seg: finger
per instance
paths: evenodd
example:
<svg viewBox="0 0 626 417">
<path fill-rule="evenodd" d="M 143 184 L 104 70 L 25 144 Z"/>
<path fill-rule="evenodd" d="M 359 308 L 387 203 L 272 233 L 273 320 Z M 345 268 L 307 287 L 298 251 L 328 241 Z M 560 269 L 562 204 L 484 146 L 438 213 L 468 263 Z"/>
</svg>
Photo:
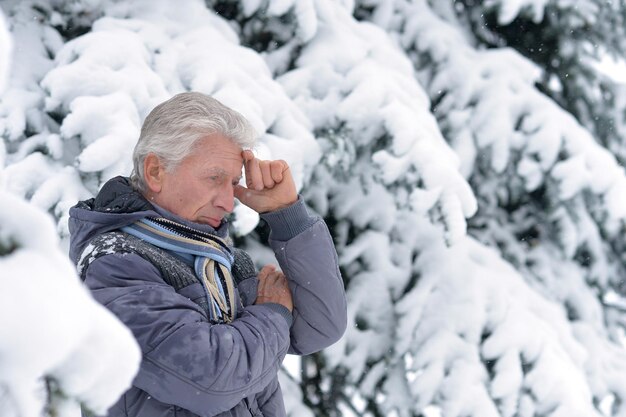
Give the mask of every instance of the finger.
<svg viewBox="0 0 626 417">
<path fill-rule="evenodd" d="M 251 177 L 249 169 L 249 161 L 254 159 L 254 154 L 249 150 L 243 150 L 241 154 L 243 158 L 244 168 L 245 175 L 246 185 L 248 188 L 252 188 Z"/>
<path fill-rule="evenodd" d="M 258 275 L 258 279 L 260 280 L 265 279 L 272 273 L 276 271 L 276 266 L 272 264 L 267 264 L 269 265 L 265 265 L 259 272 Z"/>
<path fill-rule="evenodd" d="M 287 281 L 283 272 L 279 270 L 275 270 L 270 273 L 270 276 L 277 282 L 278 282 Z"/>
<path fill-rule="evenodd" d="M 250 199 L 253 198 L 254 192 L 252 189 L 244 187 L 239 184 L 235 186 L 234 191 L 234 197 L 238 199 L 241 203 L 247 206 Z"/>
<path fill-rule="evenodd" d="M 268 274 L 260 275 L 259 276 L 257 291 L 257 297 L 270 297 L 282 288 L 285 288 L 284 285 L 281 285 L 277 282 L 280 278 L 276 271 L 270 271 Z"/>
<path fill-rule="evenodd" d="M 245 200 L 246 201 L 248 196 L 246 194 L 249 190 L 248 188 L 244 187 L 239 184 L 236 184 L 234 188 L 234 197 L 240 201 L 245 204 Z"/>
<path fill-rule="evenodd" d="M 277 284 L 278 277 L 275 272 L 270 272 L 264 279 L 265 288 L 270 291 L 271 291 L 272 288 L 276 288 Z"/>
<path fill-rule="evenodd" d="M 260 191 L 264 188 L 261 170 L 259 164 L 260 162 L 258 158 L 254 158 L 247 161 L 246 164 L 246 181 L 248 188 Z"/>
<path fill-rule="evenodd" d="M 287 290 L 289 290 L 288 280 L 286 279 L 285 275 L 280 272 L 279 273 L 276 277 L 275 285 L 282 289 Z"/>
<path fill-rule="evenodd" d="M 254 155 L 252 151 L 248 149 L 244 150 L 243 150 L 241 154 L 244 161 L 245 162 L 249 160 L 254 159 Z"/>
<path fill-rule="evenodd" d="M 273 282 L 267 287 L 272 288 L 274 292 L 279 293 L 287 293 L 292 294 L 289 285 L 289 281 L 285 274 L 281 270 L 277 270 L 269 274 L 268 281 Z"/>
<path fill-rule="evenodd" d="M 279 183 L 282 181 L 283 177 L 283 172 L 286 168 L 288 169 L 286 162 L 281 160 L 276 160 L 278 161 L 272 161 L 271 166 L 270 164 L 271 172 L 271 176 L 275 183 Z"/>
<path fill-rule="evenodd" d="M 270 165 L 272 161 L 260 161 L 259 166 L 261 171 L 264 187 L 270 189 L 274 187 L 275 183 L 273 179 L 272 178 Z"/>
</svg>

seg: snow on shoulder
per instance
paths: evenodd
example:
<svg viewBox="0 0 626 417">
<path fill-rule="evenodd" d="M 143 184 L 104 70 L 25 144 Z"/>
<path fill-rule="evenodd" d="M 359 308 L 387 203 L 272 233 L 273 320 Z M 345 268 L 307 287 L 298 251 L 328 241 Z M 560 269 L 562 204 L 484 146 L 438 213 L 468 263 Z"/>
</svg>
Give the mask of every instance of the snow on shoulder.
<svg viewBox="0 0 626 417">
<path fill-rule="evenodd" d="M 44 408 L 53 404 L 55 415 L 67 416 L 68 410 L 77 409 L 79 404 L 99 414 L 104 413 L 130 385 L 140 363 L 140 351 L 130 331 L 119 322 L 115 316 L 93 300 L 77 277 L 74 267 L 60 248 L 52 219 L 31 204 L 5 191 L 0 190 L 0 273 L 2 279 L 0 283 L 0 357 L 0 415 L 41 416 Z M 54 387 L 52 398 L 43 398 L 42 393 L 46 383 Z"/>
</svg>

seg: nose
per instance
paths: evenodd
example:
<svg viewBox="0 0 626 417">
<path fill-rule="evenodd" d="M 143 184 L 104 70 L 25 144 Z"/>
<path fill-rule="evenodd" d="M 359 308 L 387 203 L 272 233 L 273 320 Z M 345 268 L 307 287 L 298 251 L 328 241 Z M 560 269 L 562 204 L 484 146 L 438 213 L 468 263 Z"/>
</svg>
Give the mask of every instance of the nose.
<svg viewBox="0 0 626 417">
<path fill-rule="evenodd" d="M 214 201 L 215 206 L 220 209 L 227 213 L 231 213 L 234 208 L 234 186 L 231 184 L 227 184 L 221 188 L 219 192 Z"/>
</svg>

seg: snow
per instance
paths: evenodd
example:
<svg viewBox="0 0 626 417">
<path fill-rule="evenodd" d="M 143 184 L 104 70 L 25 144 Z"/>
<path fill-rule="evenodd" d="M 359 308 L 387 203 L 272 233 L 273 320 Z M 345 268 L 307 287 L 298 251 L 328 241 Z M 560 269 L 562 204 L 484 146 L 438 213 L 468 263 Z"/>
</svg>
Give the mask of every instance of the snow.
<svg viewBox="0 0 626 417">
<path fill-rule="evenodd" d="M 130 385 L 139 365 L 140 351 L 130 331 L 111 313 L 93 300 L 87 290 L 78 280 L 74 267 L 60 249 L 58 235 L 51 218 L 36 206 L 47 208 L 63 197 L 53 195 L 59 190 L 67 189 L 71 181 L 66 174 L 57 175 L 39 153 L 32 153 L 5 170 L 3 158 L 0 158 L 0 179 L 11 178 L 8 184 L 3 180 L 0 186 L 0 275 L 4 278 L 0 295 L 0 388 L 2 395 L 0 410 L 4 416 L 39 417 L 50 400 L 56 403 L 61 416 L 77 415 L 79 404 L 97 413 L 104 413 Z M 10 49 L 10 38 L 5 29 L 3 16 L 0 12 L 0 92 L 7 77 Z M 55 382 L 63 397 L 48 399 L 44 396 L 43 377 Z M 32 197 L 29 203 L 6 191 L 7 185 L 11 191 Z M 59 216 L 65 216 L 70 206 L 64 206 Z M 42 187 L 33 193 L 35 183 L 43 183 Z M 12 95 L 10 89 L 7 96 L 16 100 L 20 93 Z M 10 130 L 9 137 L 14 138 Z"/>
<path fill-rule="evenodd" d="M 132 156 L 131 150 L 139 134 L 140 123 L 136 108 L 128 95 L 117 92 L 97 97 L 90 96 L 77 98 L 71 102 L 69 115 L 61 126 L 61 133 L 64 138 L 80 136 L 84 148 L 82 153 L 77 159 L 79 169 L 85 172 L 102 171 L 107 170 L 108 177 L 125 174 L 132 168 L 129 163 Z M 101 124 L 89 123 L 102 113 L 106 115 Z M 118 167 L 111 169 L 120 159 L 125 162 Z"/>
<path fill-rule="evenodd" d="M 3 19 L 0 26 L 0 108 L 0 245 L 17 241 L 18 249 L 0 256 L 0 277 L 29 277 L 2 283 L 0 302 L 0 415 L 15 416 L 20 409 L 37 416 L 46 402 L 43 376 L 56 379 L 68 398 L 52 398 L 61 416 L 76 416 L 79 402 L 102 412 L 128 387 L 140 359 L 131 335 L 112 315 L 92 301 L 65 257 L 69 206 L 92 196 L 109 177 L 131 172 L 130 156 L 143 119 L 156 104 L 180 91 L 195 90 L 210 94 L 244 114 L 259 132 L 258 157 L 287 160 L 300 191 L 312 209 L 329 219 L 347 289 L 349 326 L 346 336 L 320 355 L 318 388 L 300 374 L 300 365 L 315 363 L 289 356 L 280 377 L 289 416 L 316 416 L 317 388 L 327 396 L 337 395 L 336 411 L 346 416 L 365 414 L 370 406 L 380 415 L 445 417 L 534 416 L 622 416 L 626 407 L 626 359 L 623 342 L 623 226 L 626 221 L 626 174 L 615 150 L 622 142 L 604 147 L 583 118 L 575 118 L 535 87 L 547 74 L 512 48 L 488 46 L 470 32 L 453 9 L 459 3 L 416 1 L 247 0 L 233 7 L 234 18 L 219 16 L 201 0 L 112 2 L 107 0 L 40 3 L 36 11 L 29 1 L 4 0 L 15 49 L 11 53 Z M 494 0 L 464 4 L 463 13 L 493 13 L 503 26 L 521 17 L 541 22 L 551 8 L 566 12 L 568 30 L 597 24 L 599 3 L 592 1 Z M 276 262 L 270 250 L 257 240 L 258 214 L 238 203 L 232 228 L 260 264 Z M 59 31 L 69 25 L 91 27 L 86 33 L 67 41 Z M 626 95 L 622 87 L 613 89 L 615 114 L 623 111 Z M 574 38 L 561 47 L 558 57 L 574 53 L 579 46 Z M 623 131 L 623 119 L 614 118 L 616 135 Z M 571 85 L 552 77 L 560 92 Z M 258 33 L 269 39 L 269 46 L 258 46 Z"/>
<path fill-rule="evenodd" d="M 448 240 L 452 243 L 465 234 L 465 218 L 476 212 L 476 202 L 470 188 L 458 171 L 459 161 L 445 142 L 432 116 L 428 111 L 429 102 L 422 89 L 415 81 L 411 64 L 379 29 L 368 24 L 355 24 L 343 10 L 338 8 L 332 11 L 328 8 L 320 8 L 319 20 L 324 23 L 303 50 L 298 60 L 298 67 L 279 78 L 285 89 L 306 114 L 310 114 L 314 125 L 342 126 L 356 146 L 370 147 L 386 133 L 391 138 L 392 146 L 374 153 L 372 159 L 384 183 L 393 183 L 413 168 L 427 190 L 445 188 L 435 209 L 443 211 L 441 218 L 447 229 Z M 380 209 L 376 217 L 388 219 L 389 211 L 379 204 L 371 207 Z"/>
<path fill-rule="evenodd" d="M 547 231 L 562 247 L 563 252 L 552 250 L 542 227 L 538 243 L 531 242 L 526 250 L 530 255 L 519 255 L 517 241 L 508 242 L 499 249 L 521 271 L 501 270 L 504 262 L 461 249 L 462 238 L 445 254 L 439 255 L 422 247 L 414 249 L 420 259 L 432 259 L 432 270 L 420 265 L 414 267 L 419 273 L 415 291 L 399 302 L 403 309 L 394 315 L 407 323 L 386 347 L 400 353 L 413 349 L 416 364 L 413 397 L 419 400 L 417 410 L 435 401 L 450 415 L 496 415 L 490 397 L 498 399 L 498 413 L 530 415 L 536 410 L 543 412 L 557 404 L 554 415 L 598 415 L 591 405 L 593 398 L 604 398 L 607 392 L 619 389 L 618 385 L 599 387 L 586 383 L 591 374 L 599 371 L 603 365 L 589 363 L 589 357 L 604 349 L 588 344 L 599 337 L 601 309 L 593 293 L 586 290 L 585 275 L 606 283 L 614 270 L 602 253 L 598 229 L 615 234 L 624 203 L 623 170 L 580 124 L 535 89 L 533 85 L 540 73 L 536 67 L 511 50 L 479 51 L 469 47 L 457 31 L 441 24 L 424 3 L 407 4 L 395 2 L 396 9 L 387 29 L 406 28 L 398 35 L 402 46 L 416 58 L 415 66 L 431 60 L 437 64 L 419 75 L 437 104 L 434 112 L 458 155 L 464 157 L 462 167 L 466 179 L 475 174 L 473 184 L 483 204 L 496 204 L 516 192 L 516 175 L 522 178 L 526 192 L 546 187 L 550 205 L 527 220 L 532 226 L 545 215 L 561 226 Z M 395 288 L 399 280 L 387 265 L 387 251 L 363 251 L 363 258 L 348 250 L 347 269 L 354 280 L 361 277 L 352 259 L 368 259 L 365 270 L 374 270 L 377 276 L 391 276 L 389 288 Z M 353 350 L 367 331 L 348 330 L 341 357 L 333 348 L 328 352 L 335 362 L 347 361 L 352 366 L 353 357 L 359 355 L 370 363 L 378 359 L 370 344 L 357 354 Z M 571 330 L 562 310 L 553 308 L 555 299 L 564 304 L 578 320 L 596 330 L 585 335 Z M 594 256 L 590 275 L 563 259 L 573 258 L 581 247 L 590 248 Z M 423 309 L 449 279 L 452 290 L 433 303 L 432 317 L 424 315 Z M 480 370 L 486 367 L 475 355 L 477 342 L 487 355 L 482 361 L 491 361 L 497 373 L 491 377 Z M 403 159 L 386 171 L 391 184 L 407 172 Z M 369 293 L 368 306 L 384 303 L 388 295 L 379 290 Z M 501 329 L 501 340 L 511 342 L 493 352 L 494 328 Z M 405 220 L 399 227 L 402 233 L 417 229 L 423 235 L 429 225 L 409 226 Z M 561 391 L 552 388 L 562 381 L 549 375 L 567 375 L 569 388 Z M 519 361 L 521 351 L 530 356 L 534 369 L 528 372 L 528 364 Z M 488 233 L 498 235 L 503 226 L 494 218 Z M 528 397 L 526 390 L 552 393 L 547 396 Z M 479 341 L 483 329 L 488 329 L 493 338 L 486 338 L 483 346 Z M 455 372 L 456 355 L 477 365 L 460 364 Z M 459 394 L 462 387 L 479 387 L 468 396 Z M 623 354 L 616 351 L 608 355 L 621 365 Z M 395 236 L 393 227 L 390 234 L 411 248 L 411 239 Z M 360 248 L 375 247 L 378 236 L 369 244 L 359 241 Z M 429 193 L 423 193 L 424 205 L 430 207 Z M 463 293 L 477 297 L 470 302 L 464 302 Z M 495 271 L 493 288 L 485 282 Z M 426 329 L 423 334 L 414 334 L 413 328 Z M 518 308 L 505 308 L 507 304 L 521 303 Z M 440 200 L 445 201 L 448 194 L 440 190 Z M 524 298 L 522 288 L 534 291 Z M 387 14 L 390 3 L 380 4 Z M 463 260 L 468 256 L 475 259 L 467 265 Z M 519 216 L 511 215 L 510 223 L 515 223 Z M 446 326 L 452 326 L 452 334 L 446 333 Z M 534 209 L 523 205 L 520 212 Z M 602 211 L 600 218 L 589 214 Z M 502 178 L 502 189 L 495 186 Z M 385 329 L 377 329 L 386 337 Z"/>
<path fill-rule="evenodd" d="M 517 394 L 523 387 L 538 396 L 538 404 L 572 403 L 570 410 L 575 415 L 597 415 L 585 403 L 591 396 L 582 371 L 575 373 L 571 371 L 574 364 L 582 365 L 586 358 L 583 349 L 567 330 L 565 318 L 561 312 L 525 285 L 521 276 L 517 274 L 493 252 L 469 240 L 452 248 L 436 247 L 431 239 L 425 239 L 419 262 L 424 264 L 421 269 L 429 282 L 420 285 L 399 304 L 399 333 L 412 336 L 396 349 L 408 349 L 414 356 L 413 369 L 419 373 L 413 385 L 418 398 L 426 404 L 434 399 L 434 387 L 441 384 L 444 390 L 452 389 L 458 383 L 464 386 L 488 387 L 492 396 L 508 403 L 510 411 L 503 415 L 514 415 Z M 486 400 L 487 391 L 478 390 L 466 398 L 457 394 L 446 398 L 443 409 L 456 416 L 458 407 L 481 407 L 483 415 L 497 415 L 486 406 L 478 405 Z M 481 362 L 493 360 L 495 364 L 493 380 L 485 386 L 487 380 Z M 479 340 L 483 332 L 488 332 L 480 351 L 469 349 L 467 345 Z M 461 366 L 466 370 L 445 376 L 442 367 Z M 523 374 L 520 358 L 532 365 L 530 372 Z M 457 278 L 465 282 L 464 291 L 458 291 Z M 455 378 L 472 378 L 474 383 L 463 383 Z M 562 389 L 547 389 L 547 383 L 551 386 L 562 385 Z M 447 258 L 456 259 L 454 265 L 441 260 Z M 568 376 L 567 381 L 560 378 L 565 371 Z M 419 311 L 413 306 L 423 306 Z M 422 224 L 422 230 L 430 227 Z M 540 393 L 549 393 L 545 398 Z"/>
<path fill-rule="evenodd" d="M 558 162 L 553 166 L 552 173 L 553 177 L 559 181 L 560 191 L 560 197 L 565 200 L 570 198 L 577 194 L 589 184 L 590 180 L 590 173 L 586 170 L 585 159 L 581 154 L 577 156 L 564 161 Z"/>
<path fill-rule="evenodd" d="M 294 6 L 295 10 L 295 14 L 298 21 L 298 35 L 302 41 L 309 41 L 315 34 L 317 30 L 318 24 L 316 17 L 314 2 L 313 0 L 300 0 L 295 2 Z"/>
<path fill-rule="evenodd" d="M 601 72 L 606 74 L 614 80 L 619 83 L 626 84 L 626 60 L 624 59 L 619 60 L 614 58 L 607 55 L 597 62 L 593 64 L 596 69 Z"/>
<path fill-rule="evenodd" d="M 0 221 L 4 227 L 0 231 L 0 248 L 15 248 L 4 251 L 0 259 L 0 270 L 3 277 L 3 289 L 0 293 L 0 387 L 10 399 L 10 403 L 3 402 L 6 414 L 27 417 L 39 416 L 46 404 L 39 391 L 42 376 L 55 380 L 64 396 L 57 401 L 84 405 L 97 413 L 103 413 L 128 388 L 138 368 L 141 355 L 138 346 L 129 330 L 111 313 L 93 300 L 86 289 L 78 280 L 74 267 L 60 249 L 57 235 L 51 218 L 32 205 L 5 191 L 0 191 Z"/>
<path fill-rule="evenodd" d="M 302 393 L 299 388 L 296 381 L 295 381 L 282 370 L 279 374 L 279 379 L 285 400 L 285 405 L 287 409 L 291 411 L 290 416 L 297 417 L 313 417 L 314 415 L 309 409 L 302 405 Z"/>
<path fill-rule="evenodd" d="M 4 15 L 0 12 L 0 92 L 3 92 L 5 88 L 10 69 L 10 57 L 12 53 L 12 44 L 10 36 L 6 26 Z"/>
<path fill-rule="evenodd" d="M 498 23 L 504 26 L 512 22 L 518 15 L 523 14 L 529 15 L 535 23 L 539 23 L 543 20 L 544 14 L 544 10 L 549 0 L 492 0 L 487 3 L 493 6 L 497 5 L 498 9 Z"/>
</svg>

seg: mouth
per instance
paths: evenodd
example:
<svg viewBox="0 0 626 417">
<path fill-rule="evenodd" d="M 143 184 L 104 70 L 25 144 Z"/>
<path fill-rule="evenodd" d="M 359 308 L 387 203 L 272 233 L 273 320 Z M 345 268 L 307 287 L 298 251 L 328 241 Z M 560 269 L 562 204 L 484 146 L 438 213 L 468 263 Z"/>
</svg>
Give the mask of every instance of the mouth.
<svg viewBox="0 0 626 417">
<path fill-rule="evenodd" d="M 201 219 L 203 223 L 207 224 L 214 228 L 218 228 L 221 224 L 221 219 L 219 219 L 208 217 L 204 217 Z"/>
</svg>

